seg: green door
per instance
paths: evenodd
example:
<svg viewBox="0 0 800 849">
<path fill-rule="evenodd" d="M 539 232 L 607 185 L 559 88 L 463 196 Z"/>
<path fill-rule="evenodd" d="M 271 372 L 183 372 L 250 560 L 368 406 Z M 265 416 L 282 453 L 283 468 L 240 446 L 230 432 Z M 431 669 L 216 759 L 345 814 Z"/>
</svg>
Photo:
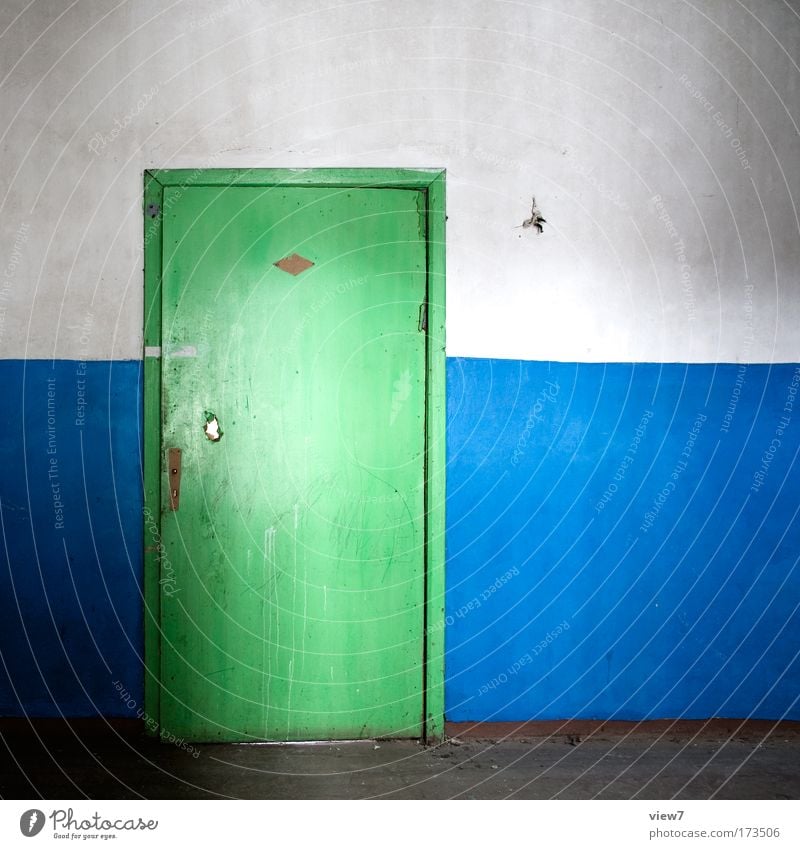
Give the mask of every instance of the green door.
<svg viewBox="0 0 800 849">
<path fill-rule="evenodd" d="M 381 736 L 416 737 L 423 733 L 425 565 L 425 406 L 426 354 L 422 307 L 426 296 L 425 193 L 401 188 L 190 186 L 163 188 L 161 323 L 162 500 L 160 715 L 162 734 L 195 741 L 342 739 Z"/>
</svg>

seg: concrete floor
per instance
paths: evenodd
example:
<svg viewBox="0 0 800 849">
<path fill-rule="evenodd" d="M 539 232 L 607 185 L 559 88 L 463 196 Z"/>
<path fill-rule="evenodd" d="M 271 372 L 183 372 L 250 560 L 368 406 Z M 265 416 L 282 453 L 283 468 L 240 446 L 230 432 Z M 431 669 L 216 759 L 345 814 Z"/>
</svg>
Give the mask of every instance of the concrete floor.
<svg viewBox="0 0 800 849">
<path fill-rule="evenodd" d="M 558 735 L 526 740 L 452 740 L 428 749 L 413 741 L 395 741 L 283 745 L 197 745 L 197 755 L 173 745 L 159 744 L 141 736 L 50 734 L 30 730 L 0 735 L 0 794 L 2 798 L 180 799 L 213 798 L 285 799 L 403 798 L 408 799 L 556 799 L 667 799 L 800 799 L 800 733 L 781 733 L 753 739 L 722 735 L 712 739 L 670 734 Z"/>
</svg>

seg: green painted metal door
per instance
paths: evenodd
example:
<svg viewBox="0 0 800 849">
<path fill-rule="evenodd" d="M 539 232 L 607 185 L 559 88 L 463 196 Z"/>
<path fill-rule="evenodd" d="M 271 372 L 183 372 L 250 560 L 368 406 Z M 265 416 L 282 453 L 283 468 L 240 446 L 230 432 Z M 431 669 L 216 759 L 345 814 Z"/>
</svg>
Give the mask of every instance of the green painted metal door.
<svg viewBox="0 0 800 849">
<path fill-rule="evenodd" d="M 426 289 L 425 205 L 420 191 L 386 188 L 189 187 L 165 188 L 163 200 L 162 331 L 162 408 L 161 733 L 189 740 L 289 740 L 422 735 L 423 718 L 425 334 L 420 321 Z M 180 460 L 180 480 L 170 473 Z"/>
</svg>

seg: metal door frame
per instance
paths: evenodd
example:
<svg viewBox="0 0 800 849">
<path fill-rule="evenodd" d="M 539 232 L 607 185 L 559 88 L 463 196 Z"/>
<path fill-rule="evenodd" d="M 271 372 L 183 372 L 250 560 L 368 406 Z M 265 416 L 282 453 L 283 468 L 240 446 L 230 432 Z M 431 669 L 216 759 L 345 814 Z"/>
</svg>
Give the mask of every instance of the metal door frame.
<svg viewBox="0 0 800 849">
<path fill-rule="evenodd" d="M 161 549 L 161 335 L 162 219 L 165 188 L 186 189 L 197 186 L 233 187 L 237 186 L 274 187 L 390 188 L 421 191 L 426 202 L 427 304 L 424 481 L 425 487 L 423 661 L 423 731 L 426 742 L 441 740 L 444 730 L 444 629 L 445 505 L 445 380 L 445 170 L 441 169 L 196 169 L 149 170 L 144 172 L 144 500 L 143 523 L 144 545 L 144 610 L 145 710 L 147 731 L 157 733 L 160 718 L 160 619 L 162 568 Z"/>
</svg>

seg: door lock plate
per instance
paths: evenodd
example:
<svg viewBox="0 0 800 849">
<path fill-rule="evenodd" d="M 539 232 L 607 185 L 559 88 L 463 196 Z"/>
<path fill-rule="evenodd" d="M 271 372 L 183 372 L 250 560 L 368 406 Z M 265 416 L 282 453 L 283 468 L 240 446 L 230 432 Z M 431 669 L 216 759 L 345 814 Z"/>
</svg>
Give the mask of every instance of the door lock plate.
<svg viewBox="0 0 800 849">
<path fill-rule="evenodd" d="M 170 448 L 168 451 L 168 472 L 170 503 L 170 508 L 173 512 L 178 510 L 180 497 L 181 467 L 181 449 L 177 448 Z"/>
</svg>

